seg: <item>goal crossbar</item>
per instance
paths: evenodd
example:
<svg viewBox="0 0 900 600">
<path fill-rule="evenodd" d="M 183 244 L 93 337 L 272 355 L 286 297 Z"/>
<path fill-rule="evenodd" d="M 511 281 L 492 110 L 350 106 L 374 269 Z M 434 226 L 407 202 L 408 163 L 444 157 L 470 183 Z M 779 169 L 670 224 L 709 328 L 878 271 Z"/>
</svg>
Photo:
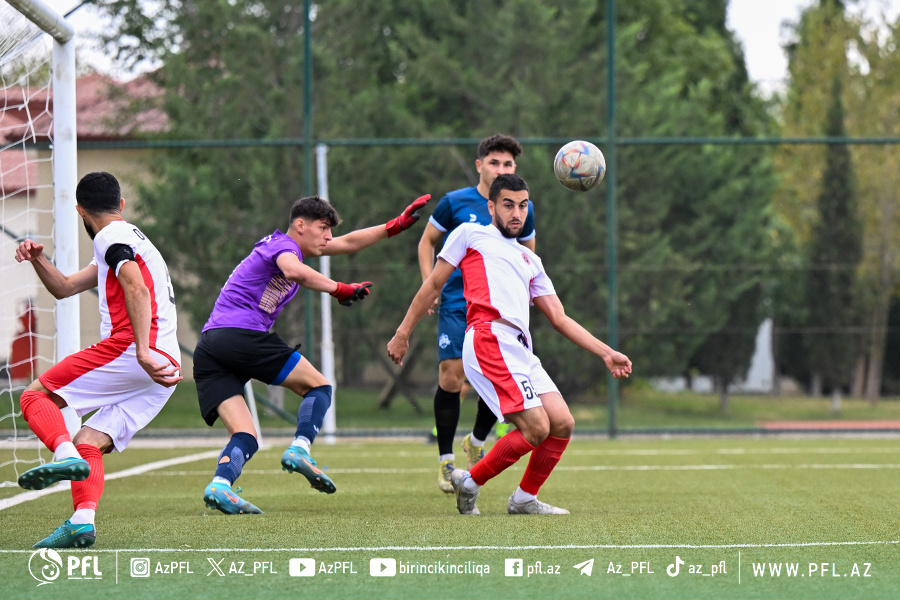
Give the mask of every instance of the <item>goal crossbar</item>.
<svg viewBox="0 0 900 600">
<path fill-rule="evenodd" d="M 52 36 L 58 43 L 65 44 L 73 38 L 75 32 L 73 27 L 51 8 L 40 0 L 6 0 L 9 4 L 15 8 L 25 17 L 45 32 Z"/>
</svg>

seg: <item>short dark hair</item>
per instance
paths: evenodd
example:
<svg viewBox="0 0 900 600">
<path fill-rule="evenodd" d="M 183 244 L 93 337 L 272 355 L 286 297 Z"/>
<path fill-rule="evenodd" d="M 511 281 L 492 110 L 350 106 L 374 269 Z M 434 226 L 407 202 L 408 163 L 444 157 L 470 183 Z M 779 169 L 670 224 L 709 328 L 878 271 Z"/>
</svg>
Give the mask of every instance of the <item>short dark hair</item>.
<svg viewBox="0 0 900 600">
<path fill-rule="evenodd" d="M 330 227 L 334 227 L 340 224 L 341 220 L 337 212 L 329 202 L 317 196 L 301 197 L 293 203 L 290 212 L 289 222 L 292 223 L 298 218 L 302 218 L 313 221 L 320 220 L 324 220 Z"/>
<path fill-rule="evenodd" d="M 523 152 L 521 144 L 514 138 L 501 134 L 496 134 L 482 140 L 479 144 L 478 149 L 478 159 L 480 160 L 487 156 L 493 152 L 506 152 L 512 155 L 514 160 L 518 158 Z"/>
<path fill-rule="evenodd" d="M 492 183 L 489 189 L 489 201 L 497 202 L 501 193 L 503 190 L 515 192 L 520 191 L 528 191 L 528 185 L 522 178 L 515 174 L 502 174 L 497 176 Z"/>
<path fill-rule="evenodd" d="M 76 203 L 91 214 L 117 213 L 120 209 L 121 191 L 120 184 L 114 176 L 106 172 L 92 172 L 82 177 L 76 188 Z"/>
</svg>

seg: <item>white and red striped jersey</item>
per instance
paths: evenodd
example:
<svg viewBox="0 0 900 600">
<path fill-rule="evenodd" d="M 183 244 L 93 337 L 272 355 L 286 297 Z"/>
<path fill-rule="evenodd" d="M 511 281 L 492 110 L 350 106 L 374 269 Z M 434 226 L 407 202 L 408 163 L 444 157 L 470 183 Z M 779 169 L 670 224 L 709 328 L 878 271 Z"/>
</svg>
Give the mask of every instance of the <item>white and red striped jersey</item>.
<svg viewBox="0 0 900 600">
<path fill-rule="evenodd" d="M 535 297 L 555 294 L 555 289 L 538 256 L 514 239 L 505 238 L 495 226 L 467 223 L 459 226 L 448 236 L 438 257 L 461 269 L 467 308 L 467 329 L 478 323 L 492 321 L 502 317 L 528 336 L 528 343 L 531 348 L 529 328 L 529 308 Z"/>
<path fill-rule="evenodd" d="M 124 244 L 131 248 L 150 293 L 151 313 L 150 347 L 166 353 L 177 360 L 180 355 L 176 329 L 176 313 L 173 290 L 166 263 L 157 249 L 137 227 L 123 220 L 110 222 L 98 232 L 93 241 L 94 257 L 91 263 L 98 267 L 98 289 L 101 320 L 101 338 L 120 337 L 133 341 L 134 335 L 126 309 L 124 292 L 117 278 L 118 271 L 125 260 L 113 266 L 107 264 L 106 257 L 111 245 Z"/>
</svg>

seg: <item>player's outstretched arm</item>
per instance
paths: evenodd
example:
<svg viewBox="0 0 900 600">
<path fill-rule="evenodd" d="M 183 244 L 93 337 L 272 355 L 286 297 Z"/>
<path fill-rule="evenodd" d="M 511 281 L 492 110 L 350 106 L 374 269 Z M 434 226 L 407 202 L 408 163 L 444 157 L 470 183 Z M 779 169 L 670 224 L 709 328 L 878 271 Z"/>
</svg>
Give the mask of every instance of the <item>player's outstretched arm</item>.
<svg viewBox="0 0 900 600">
<path fill-rule="evenodd" d="M 158 363 L 151 354 L 149 344 L 151 321 L 151 303 L 150 292 L 144 280 L 143 275 L 137 263 L 132 260 L 127 260 L 120 265 L 117 276 L 118 281 L 123 290 L 127 314 L 132 327 L 135 343 L 137 360 L 140 365 L 155 382 L 165 387 L 172 387 L 183 379 L 176 366 L 169 363 Z"/>
<path fill-rule="evenodd" d="M 90 265 L 69 276 L 64 275 L 43 253 L 44 245 L 36 243 L 30 239 L 26 239 L 18 245 L 15 257 L 18 263 L 29 261 L 39 278 L 48 291 L 57 299 L 66 298 L 95 287 L 98 285 L 98 273 L 96 265 Z"/>
<path fill-rule="evenodd" d="M 427 203 L 431 196 L 425 195 L 418 198 L 413 202 L 397 217 L 384 224 L 357 230 L 335 238 L 331 240 L 323 251 L 323 255 L 337 255 L 354 253 L 387 238 L 398 234 L 412 226 L 420 218 L 418 211 Z"/>
<path fill-rule="evenodd" d="M 432 305 L 449 277 L 456 268 L 443 259 L 439 258 L 431 274 L 422 285 L 413 299 L 407 313 L 387 347 L 391 359 L 397 364 L 402 365 L 402 360 L 409 348 L 409 338 L 416 325 Z"/>
<path fill-rule="evenodd" d="M 445 234 L 431 223 L 427 222 L 419 242 L 417 250 L 418 260 L 423 283 L 429 277 L 434 268 L 435 251 L 438 241 Z M 429 315 L 436 311 L 440 295 L 435 300 L 431 307 L 427 311 Z"/>
<path fill-rule="evenodd" d="M 369 282 L 347 284 L 335 281 L 327 277 L 300 261 L 297 256 L 286 251 L 278 256 L 276 263 L 286 278 L 314 291 L 325 292 L 337 298 L 340 304 L 350 306 L 355 302 L 363 299 L 369 295 L 369 289 L 373 284 Z"/>
<path fill-rule="evenodd" d="M 533 302 L 549 320 L 555 329 L 575 344 L 595 354 L 603 359 L 606 366 L 615 378 L 627 378 L 632 370 L 632 364 L 626 355 L 614 350 L 594 336 L 572 318 L 567 315 L 561 302 L 557 295 L 548 295 L 534 298 Z"/>
</svg>

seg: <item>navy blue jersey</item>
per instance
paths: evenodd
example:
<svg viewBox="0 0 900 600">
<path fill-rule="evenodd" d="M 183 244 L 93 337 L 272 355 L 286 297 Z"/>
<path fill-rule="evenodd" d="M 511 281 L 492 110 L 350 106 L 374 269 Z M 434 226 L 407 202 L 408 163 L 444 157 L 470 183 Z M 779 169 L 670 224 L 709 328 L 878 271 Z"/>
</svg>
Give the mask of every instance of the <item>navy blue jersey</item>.
<svg viewBox="0 0 900 600">
<path fill-rule="evenodd" d="M 441 199 L 428 221 L 443 233 L 447 234 L 463 223 L 477 223 L 488 226 L 492 221 L 487 205 L 488 199 L 481 195 L 476 187 L 468 187 L 450 192 Z M 457 268 L 444 285 L 441 298 L 441 306 L 448 308 L 465 308 L 465 301 L 463 293 L 463 282 L 460 270 Z M 534 222 L 534 204 L 529 201 L 529 210 L 523 227 L 522 235 L 516 239 L 520 242 L 531 240 L 535 237 Z"/>
</svg>

